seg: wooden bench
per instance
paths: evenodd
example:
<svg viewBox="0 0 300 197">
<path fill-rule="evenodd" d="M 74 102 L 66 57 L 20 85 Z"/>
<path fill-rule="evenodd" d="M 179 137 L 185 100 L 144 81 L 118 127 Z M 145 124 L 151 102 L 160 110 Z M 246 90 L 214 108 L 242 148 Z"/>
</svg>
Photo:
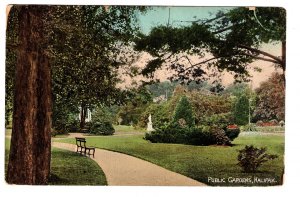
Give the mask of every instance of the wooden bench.
<svg viewBox="0 0 300 197">
<path fill-rule="evenodd" d="M 93 155 L 93 159 L 94 157 L 95 151 L 95 147 L 87 147 L 86 144 L 86 140 L 85 138 L 75 137 L 76 141 L 77 150 L 75 151 L 81 154 L 89 155 L 87 156 Z"/>
</svg>

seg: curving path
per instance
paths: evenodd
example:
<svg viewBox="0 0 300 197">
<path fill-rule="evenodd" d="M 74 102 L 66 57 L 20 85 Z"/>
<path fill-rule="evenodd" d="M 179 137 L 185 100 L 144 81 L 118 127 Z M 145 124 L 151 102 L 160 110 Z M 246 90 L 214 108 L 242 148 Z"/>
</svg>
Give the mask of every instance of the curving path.
<svg viewBox="0 0 300 197">
<path fill-rule="evenodd" d="M 111 151 L 100 149 L 96 149 L 95 154 L 95 158 L 90 157 L 96 161 L 105 173 L 108 185 L 115 186 L 207 186 L 204 184 L 192 179 L 177 173 L 173 172 L 151 163 L 128 155 Z M 52 146 L 63 149 L 74 151 L 76 150 L 76 145 L 64 143 L 57 142 L 53 142 Z"/>
</svg>

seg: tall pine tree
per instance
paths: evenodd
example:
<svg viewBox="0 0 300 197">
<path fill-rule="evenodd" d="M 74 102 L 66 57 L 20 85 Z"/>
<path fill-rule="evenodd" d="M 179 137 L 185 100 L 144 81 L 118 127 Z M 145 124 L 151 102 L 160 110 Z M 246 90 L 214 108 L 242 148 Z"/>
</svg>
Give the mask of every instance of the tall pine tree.
<svg viewBox="0 0 300 197">
<path fill-rule="evenodd" d="M 191 105 L 186 96 L 182 96 L 178 104 L 177 104 L 173 118 L 173 124 L 178 124 L 182 126 L 184 126 L 180 124 L 183 124 L 189 127 L 191 127 L 195 126 L 195 118 L 193 110 Z"/>
</svg>

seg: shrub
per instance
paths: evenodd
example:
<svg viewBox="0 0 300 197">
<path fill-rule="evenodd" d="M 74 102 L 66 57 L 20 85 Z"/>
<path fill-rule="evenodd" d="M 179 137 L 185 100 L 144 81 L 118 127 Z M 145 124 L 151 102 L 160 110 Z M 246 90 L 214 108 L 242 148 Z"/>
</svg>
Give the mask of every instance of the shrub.
<svg viewBox="0 0 300 197">
<path fill-rule="evenodd" d="M 212 135 L 211 132 L 202 130 L 201 128 L 192 128 L 189 133 L 188 131 L 186 135 L 187 139 L 187 144 L 195 145 L 199 145 L 204 146 L 210 145 L 214 143 L 214 140 Z"/>
<path fill-rule="evenodd" d="M 92 122 L 91 125 L 90 132 L 91 134 L 100 135 L 113 135 L 115 131 L 115 130 L 112 125 L 112 123 L 105 121 L 104 122 L 96 121 L 97 122 Z"/>
<path fill-rule="evenodd" d="M 238 126 L 234 125 L 228 125 L 225 129 L 225 135 L 232 141 L 236 138 L 237 138 L 240 132 L 240 130 Z"/>
<path fill-rule="evenodd" d="M 251 172 L 256 172 L 258 167 L 262 165 L 263 163 L 274 159 L 278 157 L 277 155 L 270 155 L 266 153 L 267 148 L 257 148 L 252 145 L 248 146 L 247 144 L 244 149 L 239 150 L 239 153 L 237 158 L 238 160 L 238 165 L 242 167 L 244 172 L 248 173 Z"/>
<path fill-rule="evenodd" d="M 176 127 L 172 125 L 167 125 L 155 130 L 150 133 L 146 133 L 145 138 L 145 139 L 150 141 L 154 143 L 180 143 L 185 144 L 186 142 L 185 128 Z"/>
<path fill-rule="evenodd" d="M 223 145 L 232 145 L 230 140 L 229 137 L 227 137 L 224 130 L 217 128 L 212 128 L 211 133 L 213 140 L 214 143 L 212 144 Z"/>
<path fill-rule="evenodd" d="M 203 120 L 204 118 L 203 122 L 200 123 L 202 124 L 208 125 L 211 126 L 216 126 L 221 128 L 225 128 L 226 126 L 232 122 L 232 114 L 230 113 L 222 113 L 218 114 L 214 114 L 210 116 L 204 117 Z"/>
<path fill-rule="evenodd" d="M 223 145 L 231 145 L 230 140 L 227 136 L 226 136 L 224 131 L 220 129 L 215 129 L 215 127 L 212 131 L 211 128 L 207 131 L 206 129 L 206 131 L 201 128 L 182 128 L 178 125 L 176 126 L 172 125 L 168 125 L 168 126 L 159 128 L 155 130 L 150 133 L 146 133 L 144 139 L 148 140 L 154 143 L 175 143 L 195 145 L 205 146 L 214 144 Z"/>
</svg>

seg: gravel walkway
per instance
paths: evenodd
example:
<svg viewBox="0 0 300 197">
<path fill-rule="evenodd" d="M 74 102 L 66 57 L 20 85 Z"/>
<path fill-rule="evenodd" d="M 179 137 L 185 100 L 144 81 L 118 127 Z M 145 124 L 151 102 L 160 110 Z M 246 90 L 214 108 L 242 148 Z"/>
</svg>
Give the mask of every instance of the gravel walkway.
<svg viewBox="0 0 300 197">
<path fill-rule="evenodd" d="M 182 175 L 173 172 L 151 163 L 128 155 L 111 151 L 100 149 L 96 149 L 95 154 L 95 158 L 90 157 L 97 162 L 104 172 L 106 176 L 107 181 L 109 186 L 207 186 L 204 184 L 192 179 Z M 70 144 L 65 143 L 53 142 L 52 146 L 59 148 L 74 151 L 76 150 L 76 145 Z"/>
</svg>

